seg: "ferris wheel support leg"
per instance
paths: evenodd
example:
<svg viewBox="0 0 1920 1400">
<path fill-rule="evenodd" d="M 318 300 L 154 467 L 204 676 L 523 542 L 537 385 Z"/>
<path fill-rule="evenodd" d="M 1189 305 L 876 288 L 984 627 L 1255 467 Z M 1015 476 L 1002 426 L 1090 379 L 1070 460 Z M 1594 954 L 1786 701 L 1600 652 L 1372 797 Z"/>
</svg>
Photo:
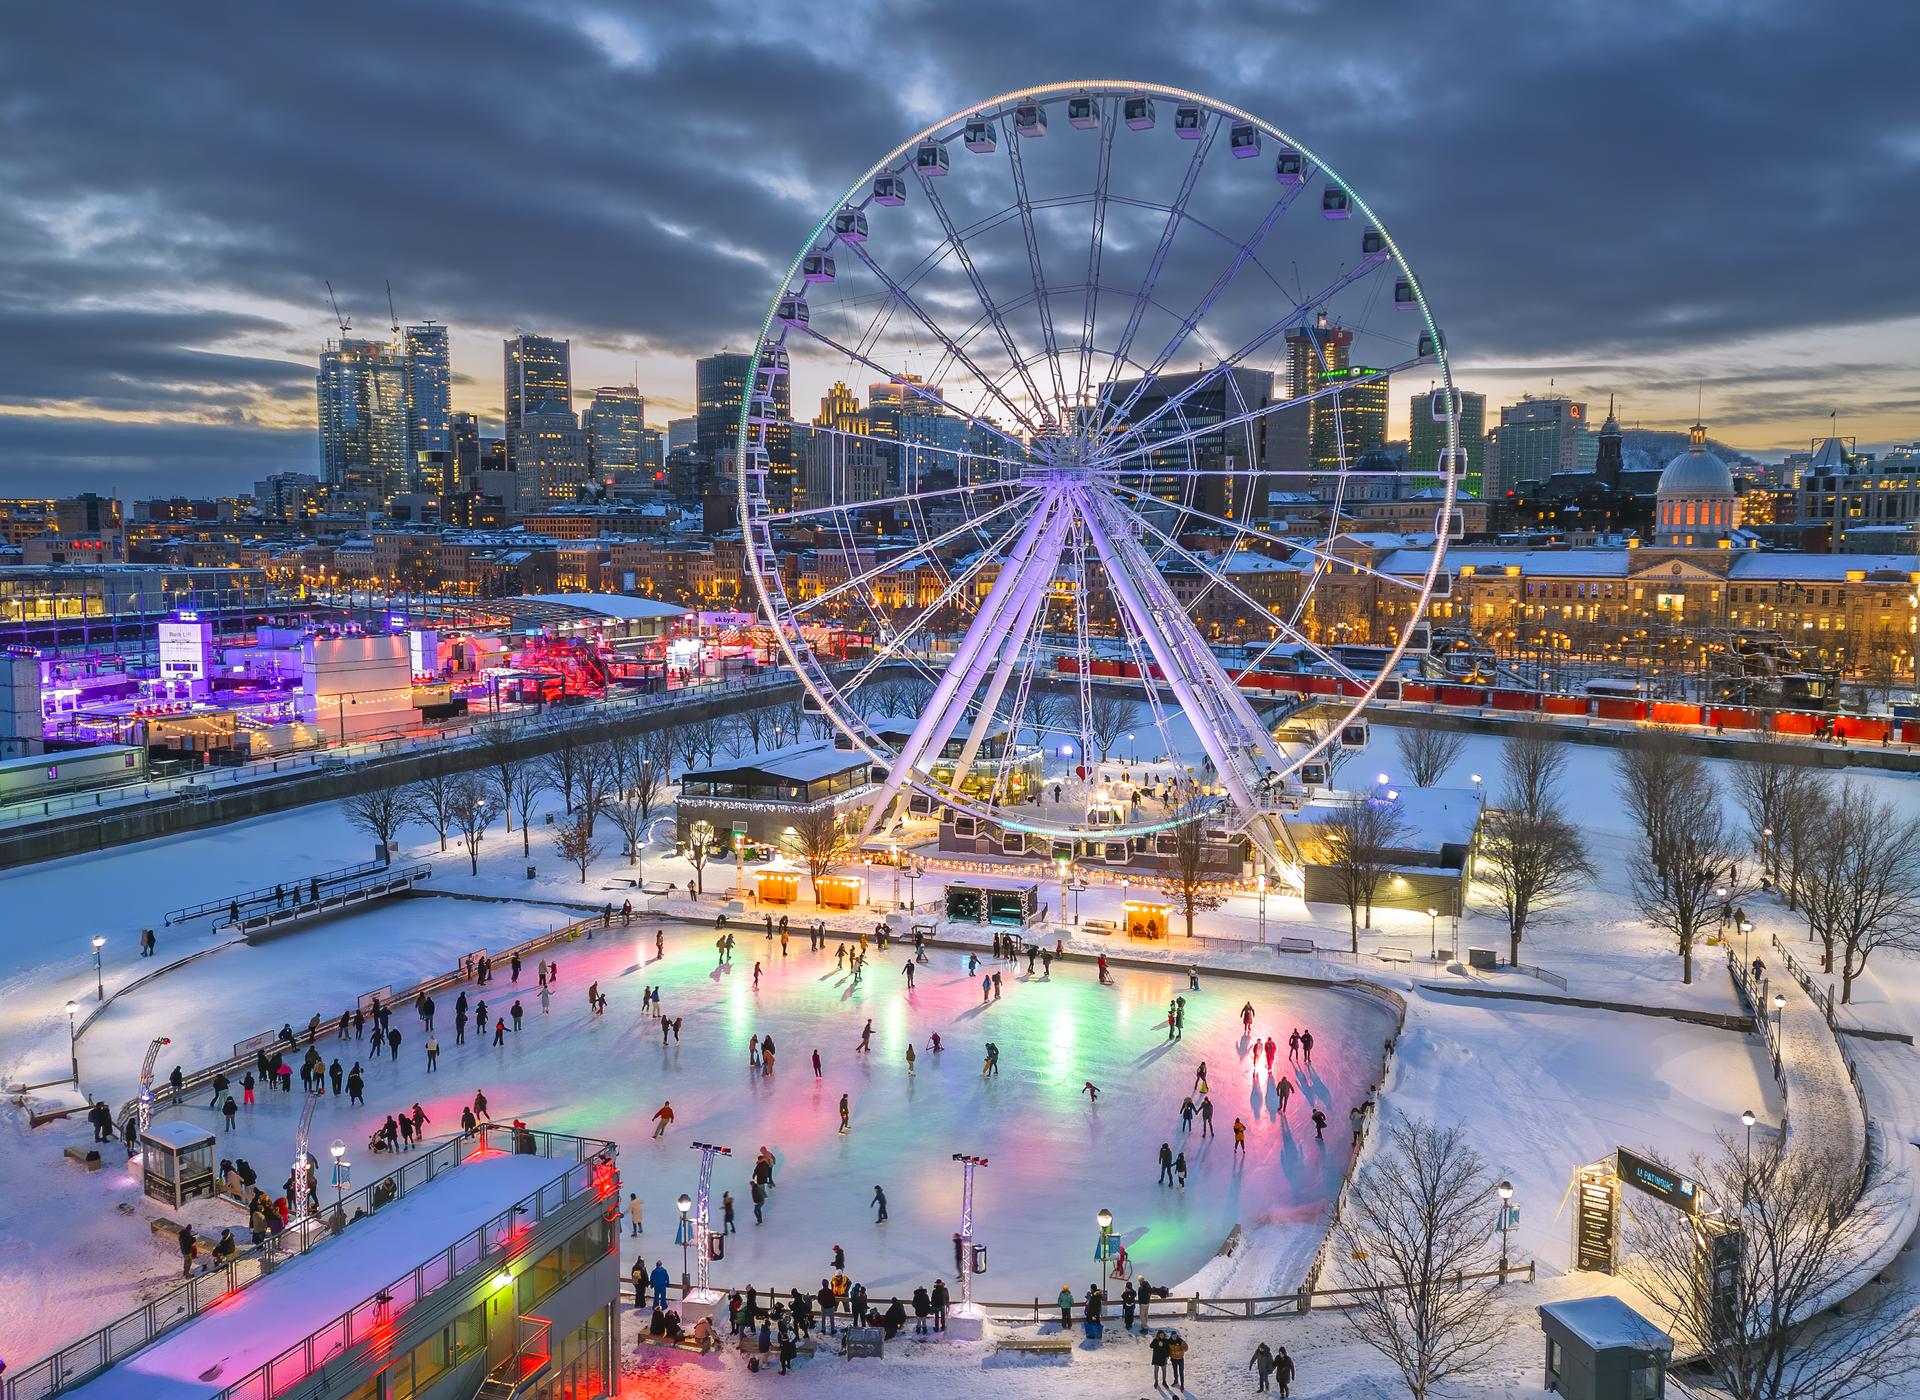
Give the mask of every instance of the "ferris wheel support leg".
<svg viewBox="0 0 1920 1400">
<path fill-rule="evenodd" d="M 1018 608 L 1010 605 L 1041 554 L 1036 548 L 1043 538 L 1057 538 L 1061 512 L 1056 501 L 1048 500 L 1035 509 L 1009 557 L 1021 561 L 1016 567 L 1002 569 L 963 638 L 954 659 L 934 691 L 926 709 L 901 750 L 867 813 L 859 838 L 861 844 L 870 839 L 919 761 L 946 740 L 977 683 L 985 659 L 991 658 L 1013 625 Z M 1049 558 L 1044 565 L 1050 575 L 1053 564 Z"/>
<path fill-rule="evenodd" d="M 1161 586 L 1157 608 L 1142 590 L 1160 583 L 1150 561 L 1136 543 L 1130 552 L 1110 531 L 1099 510 L 1082 501 L 1082 517 L 1121 608 L 1129 614 L 1193 727 L 1197 738 L 1239 810 L 1255 818 L 1247 827 L 1249 837 L 1274 864 L 1293 867 L 1260 814 L 1265 805 L 1248 779 L 1247 753 L 1262 751 L 1265 732 L 1256 723 L 1253 734 L 1245 732 L 1246 707 L 1224 702 L 1225 693 L 1233 689 L 1184 611 Z"/>
<path fill-rule="evenodd" d="M 988 687 L 967 740 L 955 765 L 951 788 L 958 793 L 984 742 L 1009 682 L 1020 671 L 1019 656 L 1023 643 L 1048 595 L 1048 589 L 1043 585 L 1026 589 L 1018 617 L 1002 643 L 999 665 Z M 1006 744 L 1013 745 L 1017 736 L 1008 734 Z"/>
</svg>

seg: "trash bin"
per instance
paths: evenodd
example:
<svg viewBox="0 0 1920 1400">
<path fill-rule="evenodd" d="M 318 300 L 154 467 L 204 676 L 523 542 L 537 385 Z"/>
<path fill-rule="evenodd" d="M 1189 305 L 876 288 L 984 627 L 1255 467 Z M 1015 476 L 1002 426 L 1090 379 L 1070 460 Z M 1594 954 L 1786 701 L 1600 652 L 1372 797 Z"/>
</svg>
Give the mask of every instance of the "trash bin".
<svg viewBox="0 0 1920 1400">
<path fill-rule="evenodd" d="M 536 867 L 529 864 L 526 868 L 526 880 L 533 881 L 536 877 Z"/>
<path fill-rule="evenodd" d="M 1088 1341 L 1097 1343 L 1101 1341 L 1103 1334 L 1103 1322 L 1095 1320 L 1086 1320 L 1083 1324 L 1085 1337 Z"/>
</svg>

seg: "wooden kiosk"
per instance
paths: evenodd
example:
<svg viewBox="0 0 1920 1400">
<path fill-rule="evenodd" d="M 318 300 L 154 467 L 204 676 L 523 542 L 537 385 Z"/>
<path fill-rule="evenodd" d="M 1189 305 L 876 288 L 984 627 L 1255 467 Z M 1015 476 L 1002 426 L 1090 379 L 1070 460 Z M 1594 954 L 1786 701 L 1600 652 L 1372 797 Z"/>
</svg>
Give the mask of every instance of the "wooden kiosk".
<svg viewBox="0 0 1920 1400">
<path fill-rule="evenodd" d="M 855 875 L 830 874 L 820 876 L 816 882 L 818 904 L 824 907 L 845 910 L 851 910 L 859 904 L 864 883 L 863 877 Z"/>
<path fill-rule="evenodd" d="M 1129 899 L 1124 902 L 1125 931 L 1130 936 L 1161 941 L 1167 937 L 1174 906 L 1167 902 L 1143 899 Z"/>
</svg>

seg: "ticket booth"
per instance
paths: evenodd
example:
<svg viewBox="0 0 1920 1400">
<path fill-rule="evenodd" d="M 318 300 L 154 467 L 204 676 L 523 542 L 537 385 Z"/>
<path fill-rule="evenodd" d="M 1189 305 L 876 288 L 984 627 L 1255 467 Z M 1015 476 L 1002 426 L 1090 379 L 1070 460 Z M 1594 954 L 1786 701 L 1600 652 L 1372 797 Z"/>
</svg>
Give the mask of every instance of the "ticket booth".
<svg viewBox="0 0 1920 1400">
<path fill-rule="evenodd" d="M 187 1120 L 174 1119 L 151 1124 L 141 1136 L 144 1195 L 176 1209 L 191 1198 L 215 1195 L 215 1133 Z"/>
<path fill-rule="evenodd" d="M 1173 906 L 1165 902 L 1137 899 L 1131 899 L 1124 902 L 1125 929 L 1129 936 L 1158 940 L 1167 938 Z"/>
<path fill-rule="evenodd" d="M 818 903 L 825 907 L 843 910 L 851 910 L 859 904 L 864 883 L 863 877 L 852 875 L 823 875 L 816 880 Z"/>
<path fill-rule="evenodd" d="M 770 867 L 755 871 L 756 891 L 759 900 L 766 904 L 787 905 L 797 900 L 801 875 L 798 870 Z"/>
<path fill-rule="evenodd" d="M 1660 1400 L 1665 1394 L 1665 1368 L 1673 1346 L 1671 1338 L 1620 1299 L 1606 1295 L 1540 1305 L 1538 1309 L 1545 1338 L 1545 1388 L 1572 1400 Z"/>
</svg>

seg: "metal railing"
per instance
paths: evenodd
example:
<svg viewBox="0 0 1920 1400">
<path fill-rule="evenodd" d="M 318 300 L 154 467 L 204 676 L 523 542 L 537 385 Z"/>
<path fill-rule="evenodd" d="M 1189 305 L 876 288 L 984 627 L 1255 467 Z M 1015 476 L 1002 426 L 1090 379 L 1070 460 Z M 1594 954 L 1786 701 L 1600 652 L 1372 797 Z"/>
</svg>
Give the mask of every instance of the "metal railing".
<svg viewBox="0 0 1920 1400">
<path fill-rule="evenodd" d="M 373 860 L 316 874 L 304 879 L 212 900 L 170 911 L 164 917 L 162 926 L 171 926 L 201 917 L 232 912 L 236 906 L 243 915 L 251 905 L 260 904 L 271 906 L 284 904 L 289 893 L 297 898 L 303 890 L 312 893 L 324 892 L 331 885 L 347 882 L 388 869 L 388 862 Z"/>
<path fill-rule="evenodd" d="M 342 1232 L 475 1155 L 515 1150 L 530 1139 L 542 1157 L 573 1156 L 575 1166 L 319 1329 L 222 1392 L 214 1400 L 268 1400 L 313 1372 L 378 1323 L 383 1326 L 428 1295 L 513 1244 L 520 1229 L 595 1187 L 594 1174 L 601 1162 L 613 1160 L 612 1143 L 541 1131 L 513 1130 L 491 1125 L 446 1141 L 394 1171 L 339 1199 L 325 1217 L 313 1216 L 269 1241 L 260 1254 L 230 1261 L 223 1269 L 186 1279 L 144 1306 L 6 1378 L 4 1400 L 46 1400 L 89 1379 L 299 1255 Z"/>
<path fill-rule="evenodd" d="M 1523 974 L 1553 986 L 1563 992 L 1569 990 L 1570 983 L 1567 978 L 1542 967 L 1515 962 L 1510 962 L 1503 965 L 1508 970 Z"/>
<path fill-rule="evenodd" d="M 1856 1171 L 1850 1187 L 1846 1208 L 1851 1209 L 1865 1192 L 1871 1169 L 1873 1136 L 1870 1113 L 1858 1064 L 1848 1044 L 1838 1033 L 1832 987 L 1821 988 L 1775 932 L 1771 936 L 1772 944 L 1796 982 L 1821 1011 L 1835 1048 L 1842 1062 L 1859 1109 L 1862 1125 L 1862 1137 Z"/>
</svg>

